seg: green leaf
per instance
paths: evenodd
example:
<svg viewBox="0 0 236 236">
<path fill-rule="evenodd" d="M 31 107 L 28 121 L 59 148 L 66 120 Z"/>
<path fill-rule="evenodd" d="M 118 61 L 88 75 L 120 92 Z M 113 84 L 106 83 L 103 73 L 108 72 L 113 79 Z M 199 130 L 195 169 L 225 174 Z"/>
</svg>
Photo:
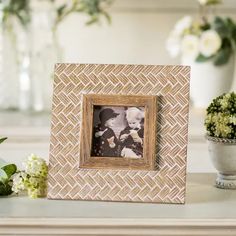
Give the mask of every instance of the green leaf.
<svg viewBox="0 0 236 236">
<path fill-rule="evenodd" d="M 218 66 L 226 64 L 229 61 L 232 51 L 231 49 L 227 47 L 228 48 L 223 48 L 215 55 L 214 60 L 214 65 Z"/>
<path fill-rule="evenodd" d="M 232 37 L 234 41 L 234 44 L 236 44 L 236 27 L 232 33 Z"/>
<path fill-rule="evenodd" d="M 8 137 L 3 137 L 5 138 L 0 138 L 0 144 L 4 142 L 7 138 Z"/>
<path fill-rule="evenodd" d="M 8 176 L 6 172 L 2 169 L 0 169 L 0 183 L 4 183 L 8 180 Z"/>
<path fill-rule="evenodd" d="M 236 26 L 232 19 L 227 17 L 226 20 L 227 27 L 230 29 L 231 32 Z"/>
<path fill-rule="evenodd" d="M 14 164 L 9 164 L 7 165 L 3 167 L 2 166 L 2 170 L 4 170 L 8 177 L 9 178 L 14 174 L 16 173 L 17 169 L 16 165 Z"/>
<path fill-rule="evenodd" d="M 3 23 L 6 23 L 11 16 L 12 16 L 16 17 L 23 26 L 26 26 L 30 21 L 30 0 L 10 0 L 8 1 L 4 1 L 6 2 L 3 7 Z"/>
<path fill-rule="evenodd" d="M 227 18 L 227 20 L 226 18 L 227 24 L 230 30 L 231 37 L 235 44 L 236 42 L 236 25 L 232 20 L 231 18 Z"/>
<path fill-rule="evenodd" d="M 222 38 L 225 37 L 230 37 L 230 31 L 225 21 L 220 17 L 215 17 L 215 19 L 213 23 L 213 29 L 215 29 Z"/>
<path fill-rule="evenodd" d="M 58 8 L 57 11 L 58 16 L 61 16 L 62 15 L 64 10 L 67 6 L 68 5 L 64 4 Z"/>
<path fill-rule="evenodd" d="M 12 191 L 11 187 L 8 183 L 6 184 L 0 182 L 0 196 L 6 196 L 12 194 L 13 191 Z"/>
<path fill-rule="evenodd" d="M 222 0 L 208 0 L 207 4 L 205 5 L 215 5 L 223 3 L 222 2 Z"/>
<path fill-rule="evenodd" d="M 211 59 L 212 59 L 212 55 L 211 57 L 205 57 L 205 56 L 201 54 L 200 53 L 196 59 L 196 62 L 205 62 Z"/>
<path fill-rule="evenodd" d="M 108 13 L 104 11 L 103 14 L 106 19 L 107 20 L 110 25 L 111 23 L 111 17 Z"/>
<path fill-rule="evenodd" d="M 200 26 L 200 27 L 202 31 L 205 31 L 210 29 L 211 27 L 212 26 L 208 23 L 206 23 Z"/>
</svg>

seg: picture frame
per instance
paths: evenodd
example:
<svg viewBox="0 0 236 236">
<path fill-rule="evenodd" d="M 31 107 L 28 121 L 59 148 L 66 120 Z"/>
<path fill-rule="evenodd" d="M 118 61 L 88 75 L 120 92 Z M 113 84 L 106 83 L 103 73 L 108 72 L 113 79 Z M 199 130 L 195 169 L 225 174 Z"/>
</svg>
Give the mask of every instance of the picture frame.
<svg viewBox="0 0 236 236">
<path fill-rule="evenodd" d="M 185 202 L 186 182 L 186 170 L 188 135 L 189 93 L 190 67 L 186 66 L 138 65 L 94 64 L 73 64 L 61 63 L 55 65 L 51 130 L 48 183 L 48 199 L 55 199 L 92 200 L 161 203 L 174 203 L 181 204 Z M 146 170 L 123 168 L 80 168 L 81 143 L 83 126 L 83 97 L 88 94 L 120 96 L 156 96 L 157 106 L 156 120 L 155 124 L 156 130 L 155 162 L 156 168 L 152 170 Z"/>
<path fill-rule="evenodd" d="M 80 147 L 80 162 L 79 167 L 82 168 L 107 169 L 124 169 L 154 170 L 156 165 L 155 159 L 156 151 L 156 129 L 157 105 L 156 96 L 114 95 L 87 94 L 83 95 L 81 136 L 80 138 L 81 142 Z M 139 128 L 144 133 L 140 139 L 141 143 L 134 142 L 132 135 L 138 136 L 139 131 L 129 127 L 125 129 L 126 133 L 126 140 L 120 141 L 119 135 L 116 137 L 115 133 L 109 134 L 117 140 L 113 148 L 109 148 L 109 143 L 105 143 L 109 136 L 105 139 L 103 138 L 99 145 L 110 149 L 112 154 L 120 148 L 121 150 L 115 156 L 111 157 L 105 155 L 93 156 L 91 155 L 93 137 L 93 110 L 94 106 L 124 107 L 128 109 L 127 112 L 129 111 L 130 121 L 137 121 L 138 115 L 140 115 L 139 109 L 135 109 L 139 112 L 131 114 L 133 108 L 139 107 L 143 107 L 145 112 L 144 127 L 143 129 Z M 104 127 L 104 133 L 100 136 L 104 136 L 109 132 L 108 129 L 112 132 L 111 128 Z M 142 153 L 139 157 L 137 153 L 141 148 Z M 125 149 L 127 154 L 121 155 L 121 154 Z M 134 150 L 132 157 L 128 155 Z M 107 111 L 113 111 L 110 107 L 109 110 Z M 104 150 L 104 152 L 109 153 L 108 151 Z M 139 150 L 135 150 L 137 147 Z M 136 124 L 140 125 L 139 122 Z M 99 137 L 95 138 L 98 140 Z"/>
</svg>

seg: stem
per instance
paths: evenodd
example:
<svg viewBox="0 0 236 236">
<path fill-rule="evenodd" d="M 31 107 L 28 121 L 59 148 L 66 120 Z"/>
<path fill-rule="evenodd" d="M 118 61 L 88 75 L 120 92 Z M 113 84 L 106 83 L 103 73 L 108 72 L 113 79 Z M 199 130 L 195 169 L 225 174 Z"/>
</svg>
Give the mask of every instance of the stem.
<svg viewBox="0 0 236 236">
<path fill-rule="evenodd" d="M 199 4 L 199 12 L 200 20 L 201 20 L 203 24 L 208 24 L 207 13 L 207 6 Z"/>
<path fill-rule="evenodd" d="M 58 41 L 57 32 L 57 28 L 53 27 L 52 32 L 53 41 L 55 46 L 56 52 L 56 56 L 57 60 L 61 60 L 62 58 L 62 57 L 60 49 L 60 45 Z"/>
<path fill-rule="evenodd" d="M 230 37 L 229 39 L 231 43 L 232 47 L 234 53 L 236 53 L 236 46 L 234 40 Z"/>
<path fill-rule="evenodd" d="M 61 21 L 62 21 L 69 15 L 77 10 L 78 1 L 74 1 L 72 7 L 66 11 L 64 12 L 66 13 L 59 15 L 61 16 L 58 16 L 55 22 L 53 29 L 53 31 L 56 31 L 56 29 Z"/>
</svg>

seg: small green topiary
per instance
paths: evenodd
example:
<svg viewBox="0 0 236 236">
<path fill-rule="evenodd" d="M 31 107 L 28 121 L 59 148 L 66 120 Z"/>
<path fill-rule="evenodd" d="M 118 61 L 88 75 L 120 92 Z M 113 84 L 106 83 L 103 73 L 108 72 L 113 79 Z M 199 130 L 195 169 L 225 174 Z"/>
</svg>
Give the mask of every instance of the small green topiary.
<svg viewBox="0 0 236 236">
<path fill-rule="evenodd" d="M 232 139 L 236 139 L 236 93 L 232 92 L 230 93 L 224 94 L 214 99 L 213 100 L 207 109 L 207 114 L 205 118 L 205 126 L 207 131 L 207 135 L 211 136 L 212 137 L 223 138 Z"/>
</svg>

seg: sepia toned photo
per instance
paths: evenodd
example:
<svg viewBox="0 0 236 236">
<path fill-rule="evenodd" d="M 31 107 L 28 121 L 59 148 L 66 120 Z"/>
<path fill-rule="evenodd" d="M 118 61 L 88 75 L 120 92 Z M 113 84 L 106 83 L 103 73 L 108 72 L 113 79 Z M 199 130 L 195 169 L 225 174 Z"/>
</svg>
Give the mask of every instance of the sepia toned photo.
<svg viewBox="0 0 236 236">
<path fill-rule="evenodd" d="M 144 134 L 144 126 L 145 116 L 144 107 L 120 107 L 94 106 L 93 117 L 93 128 L 92 145 L 91 156 L 100 157 L 109 157 L 132 158 L 143 158 Z"/>
<path fill-rule="evenodd" d="M 79 167 L 81 168 L 116 169 L 136 169 L 151 170 L 155 169 L 156 137 L 156 127 L 155 125 L 157 112 L 156 107 L 156 96 L 114 95 L 87 94 L 83 96 L 83 113 L 81 132 L 80 160 Z"/>
</svg>

